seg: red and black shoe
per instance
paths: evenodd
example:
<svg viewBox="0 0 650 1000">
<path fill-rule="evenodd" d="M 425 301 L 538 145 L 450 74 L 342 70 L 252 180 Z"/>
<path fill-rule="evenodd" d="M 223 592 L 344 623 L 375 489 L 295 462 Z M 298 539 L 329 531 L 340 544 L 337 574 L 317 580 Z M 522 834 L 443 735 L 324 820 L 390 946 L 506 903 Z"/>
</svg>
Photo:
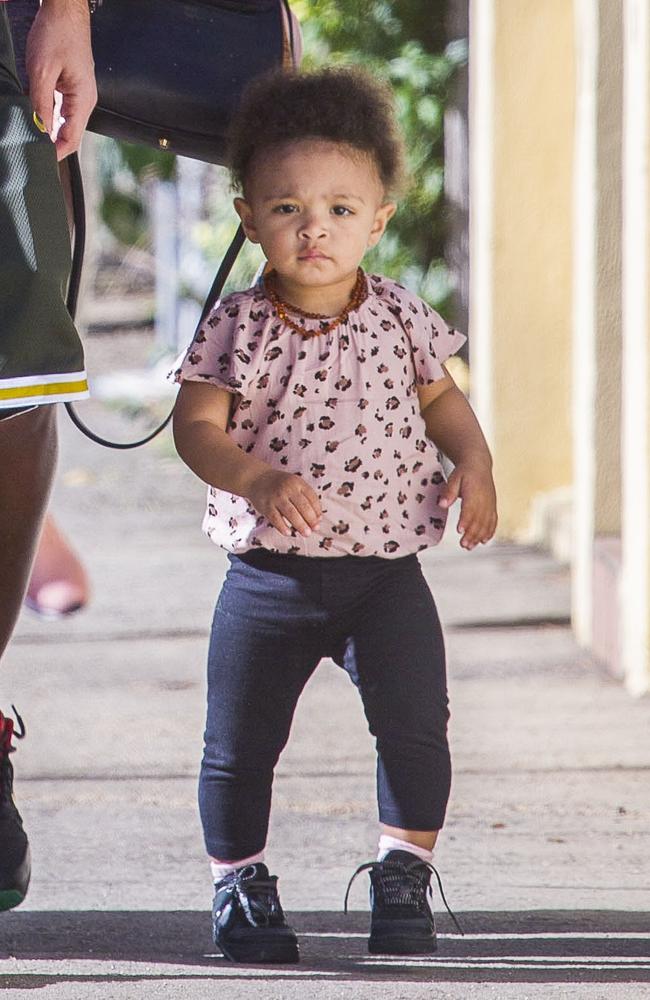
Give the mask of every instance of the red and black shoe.
<svg viewBox="0 0 650 1000">
<path fill-rule="evenodd" d="M 26 896 L 31 872 L 31 864 L 29 844 L 20 815 L 13 799 L 13 768 L 9 756 L 16 749 L 12 745 L 12 736 L 22 739 L 25 734 L 24 723 L 12 705 L 18 724 L 18 729 L 14 731 L 14 721 L 0 713 L 0 911 L 11 909 L 20 904 Z"/>
</svg>

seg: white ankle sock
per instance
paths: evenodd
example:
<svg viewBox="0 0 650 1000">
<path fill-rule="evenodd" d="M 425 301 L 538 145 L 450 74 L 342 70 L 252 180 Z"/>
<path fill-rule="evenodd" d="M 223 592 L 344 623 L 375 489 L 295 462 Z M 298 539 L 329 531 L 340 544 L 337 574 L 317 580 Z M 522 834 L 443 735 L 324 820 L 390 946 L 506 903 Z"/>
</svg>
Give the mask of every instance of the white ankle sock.
<svg viewBox="0 0 650 1000">
<path fill-rule="evenodd" d="M 221 861 L 210 858 L 210 866 L 213 880 L 215 883 L 224 878 L 227 874 L 245 866 L 263 862 L 264 858 L 264 849 L 256 854 L 243 859 L 232 861 Z"/>
<path fill-rule="evenodd" d="M 385 857 L 387 853 L 393 850 L 399 850 L 406 851 L 416 856 L 426 862 L 431 863 L 433 855 L 433 851 L 418 846 L 409 842 L 382 833 L 379 839 L 377 860 L 382 861 Z"/>
</svg>

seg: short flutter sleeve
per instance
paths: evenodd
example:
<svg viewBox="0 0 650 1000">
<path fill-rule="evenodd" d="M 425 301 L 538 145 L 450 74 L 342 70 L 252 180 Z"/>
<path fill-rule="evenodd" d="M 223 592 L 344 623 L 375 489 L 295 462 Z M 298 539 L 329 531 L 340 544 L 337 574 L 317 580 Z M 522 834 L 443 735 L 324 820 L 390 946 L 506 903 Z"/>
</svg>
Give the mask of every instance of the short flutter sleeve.
<svg viewBox="0 0 650 1000">
<path fill-rule="evenodd" d="M 392 283 L 389 292 L 391 303 L 391 309 L 398 317 L 410 340 L 413 361 L 417 384 L 422 386 L 430 384 L 443 378 L 445 374 L 442 364 L 460 349 L 467 340 L 466 336 L 447 324 L 441 316 L 425 302 L 396 283 Z"/>
<path fill-rule="evenodd" d="M 209 383 L 233 393 L 246 396 L 251 385 L 258 374 L 269 324 L 273 319 L 270 303 L 255 288 L 244 292 L 234 293 L 219 301 L 203 323 L 199 327 L 179 366 L 173 373 L 174 380 L 178 382 L 189 380 Z"/>
</svg>

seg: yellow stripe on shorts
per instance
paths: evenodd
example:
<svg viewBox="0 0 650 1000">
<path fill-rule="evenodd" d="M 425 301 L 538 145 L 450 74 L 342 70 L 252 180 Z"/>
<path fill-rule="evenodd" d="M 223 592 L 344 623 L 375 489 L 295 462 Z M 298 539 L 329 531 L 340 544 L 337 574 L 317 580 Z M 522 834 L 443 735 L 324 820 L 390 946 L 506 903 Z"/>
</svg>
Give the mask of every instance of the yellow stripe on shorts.
<svg viewBox="0 0 650 1000">
<path fill-rule="evenodd" d="M 23 403 L 27 400 L 33 399 L 35 401 L 41 400 L 45 397 L 58 396 L 68 396 L 73 397 L 83 394 L 88 394 L 88 384 L 86 378 L 77 381 L 38 383 L 0 388 L 0 402 L 14 401 Z"/>
</svg>

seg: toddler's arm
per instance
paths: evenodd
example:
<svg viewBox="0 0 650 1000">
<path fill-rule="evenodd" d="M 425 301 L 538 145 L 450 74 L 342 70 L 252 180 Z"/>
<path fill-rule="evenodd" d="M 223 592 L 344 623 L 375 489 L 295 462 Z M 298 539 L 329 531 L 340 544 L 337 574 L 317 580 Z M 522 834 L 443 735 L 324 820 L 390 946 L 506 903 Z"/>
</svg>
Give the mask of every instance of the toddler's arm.
<svg viewBox="0 0 650 1000">
<path fill-rule="evenodd" d="M 174 412 L 173 425 L 174 440 L 179 454 L 192 471 L 209 485 L 246 498 L 284 536 L 290 536 L 292 527 L 306 537 L 317 525 L 322 513 L 317 493 L 299 476 L 278 470 L 250 454 L 246 454 L 226 433 L 233 400 L 233 394 L 216 386 L 185 380 L 180 388 Z"/>
<path fill-rule="evenodd" d="M 486 542 L 493 536 L 497 523 L 496 494 L 492 473 L 492 458 L 479 424 L 464 394 L 458 388 L 447 371 L 444 378 L 430 385 L 418 387 L 420 409 L 425 422 L 427 435 L 455 465 L 444 491 L 440 506 L 449 507 L 460 497 L 462 506 L 457 531 L 462 535 L 460 545 L 469 550 L 478 544 Z"/>
</svg>

